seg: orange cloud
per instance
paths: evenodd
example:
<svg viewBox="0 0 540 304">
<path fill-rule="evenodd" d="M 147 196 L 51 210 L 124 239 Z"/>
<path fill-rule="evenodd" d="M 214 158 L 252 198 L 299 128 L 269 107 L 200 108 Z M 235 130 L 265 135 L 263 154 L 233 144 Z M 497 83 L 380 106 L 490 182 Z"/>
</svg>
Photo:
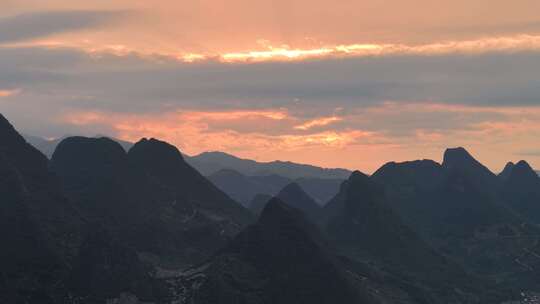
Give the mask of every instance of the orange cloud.
<svg viewBox="0 0 540 304">
<path fill-rule="evenodd" d="M 334 116 L 330 117 L 325 117 L 312 120 L 306 122 L 300 125 L 295 126 L 294 128 L 300 130 L 308 130 L 314 127 L 322 126 L 326 126 L 331 124 L 342 120 L 342 118 Z"/>
<path fill-rule="evenodd" d="M 163 49 L 152 47 L 132 47 L 122 44 L 101 44 L 90 41 L 46 40 L 27 42 L 4 45 L 6 47 L 35 46 L 49 48 L 75 48 L 80 49 L 97 58 L 105 54 L 112 54 L 118 56 L 136 55 L 151 60 L 171 59 L 187 63 L 192 63 L 204 61 L 217 61 L 227 63 L 245 63 L 275 61 L 296 61 L 312 59 L 353 57 L 404 55 L 417 55 L 426 56 L 456 54 L 465 54 L 470 55 L 494 52 L 540 51 L 540 35 L 522 34 L 507 36 L 487 37 L 470 40 L 453 40 L 420 44 L 386 43 L 377 44 L 373 43 L 330 44 L 314 48 L 292 48 L 286 45 L 277 47 L 265 43 L 263 49 L 228 52 L 180 52 L 175 50 Z"/>
<path fill-rule="evenodd" d="M 261 150 L 284 151 L 300 150 L 309 147 L 326 146 L 324 147 L 342 148 L 362 140 L 370 140 L 376 133 L 357 130 L 331 131 L 325 131 L 306 134 L 292 134 L 293 127 L 291 124 L 291 130 L 282 134 L 272 134 L 261 132 L 241 132 L 226 128 L 218 130 L 209 130 L 209 126 L 215 121 L 239 121 L 248 125 L 261 123 L 261 119 L 278 120 L 288 119 L 290 123 L 297 120 L 282 110 L 251 110 L 249 111 L 214 111 L 210 112 L 194 111 L 178 111 L 161 114 L 144 114 L 140 115 L 130 114 L 94 112 L 76 112 L 68 113 L 60 118 L 61 122 L 80 126 L 89 125 L 105 125 L 110 127 L 115 136 L 121 139 L 132 141 L 136 141 L 143 137 L 156 137 L 175 144 L 187 153 L 198 153 L 210 150 L 239 151 L 254 153 Z M 312 126 L 329 124 L 322 119 L 310 121 L 303 125 Z"/>
<path fill-rule="evenodd" d="M 17 95 L 22 91 L 19 89 L 12 89 L 10 90 L 0 90 L 0 98 L 4 97 L 8 97 L 16 95 Z"/>
<path fill-rule="evenodd" d="M 540 135 L 540 107 L 486 107 L 444 104 L 440 103 L 409 103 L 387 102 L 381 105 L 347 111 L 347 115 L 324 117 L 308 120 L 304 120 L 294 116 L 285 109 L 220 111 L 175 111 L 158 114 L 137 114 L 94 112 L 71 112 L 59 118 L 61 122 L 84 127 L 95 125 L 108 126 L 112 135 L 125 140 L 136 141 L 143 137 L 156 137 L 177 145 L 184 153 L 193 154 L 211 150 L 219 150 L 250 158 L 266 161 L 278 159 L 312 163 L 329 167 L 345 167 L 373 171 L 386 162 L 393 160 L 400 161 L 419 158 L 440 159 L 442 150 L 449 146 L 465 146 L 478 154 L 487 165 L 498 170 L 507 160 L 508 155 L 519 155 L 520 151 L 539 148 L 531 145 Z M 456 125 L 440 126 L 435 122 L 428 124 L 414 120 L 420 117 L 430 117 L 437 113 L 454 115 Z M 255 127 L 272 121 L 284 126 L 278 131 Z M 331 127 L 336 121 L 343 122 L 338 126 Z M 324 125 L 324 131 L 315 128 Z M 387 121 L 397 125 L 381 123 Z M 534 164 L 536 159 L 529 159 Z"/>
</svg>

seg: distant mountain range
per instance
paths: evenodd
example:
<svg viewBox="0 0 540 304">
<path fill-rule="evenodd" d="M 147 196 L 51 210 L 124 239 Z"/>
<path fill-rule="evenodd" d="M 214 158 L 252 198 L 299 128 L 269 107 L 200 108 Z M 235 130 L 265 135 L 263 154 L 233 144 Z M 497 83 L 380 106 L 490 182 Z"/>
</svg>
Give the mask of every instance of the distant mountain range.
<svg viewBox="0 0 540 304">
<path fill-rule="evenodd" d="M 194 156 L 188 158 L 188 162 L 202 173 L 207 176 L 224 169 L 233 169 L 245 175 L 252 176 L 279 175 L 290 179 L 307 178 L 330 178 L 345 179 L 349 177 L 351 171 L 344 169 L 328 169 L 310 165 L 300 164 L 284 161 L 260 162 L 246 159 L 242 159 L 226 153 L 220 152 L 206 152 L 201 154 Z"/>
<path fill-rule="evenodd" d="M 299 178 L 294 180 L 276 174 L 264 176 L 247 176 L 231 169 L 223 169 L 207 177 L 219 188 L 244 206 L 248 206 L 255 196 L 260 194 L 273 196 L 277 195 L 282 188 L 291 183 L 294 182 L 303 188 L 319 205 L 323 205 L 331 199 L 338 191 L 340 186 L 344 179 L 331 178 Z"/>
<path fill-rule="evenodd" d="M 336 171 L 288 163 L 258 163 L 229 156 L 207 154 L 197 160 L 218 170 L 202 175 L 176 147 L 157 139 L 142 139 L 134 144 L 124 145 L 105 137 L 67 137 L 56 143 L 49 159 L 26 141 L 4 117 L 0 115 L 0 240 L 6 245 L 0 253 L 0 303 L 64 304 L 147 303 L 237 304 L 284 303 L 423 304 L 532 302 L 522 297 L 540 292 L 540 178 L 525 160 L 508 164 L 499 175 L 494 174 L 463 148 L 453 148 L 445 151 L 442 163 L 424 160 L 385 164 L 371 176 L 358 172 L 336 176 Z M 331 197 L 324 206 L 315 197 Z M 306 175 L 291 174 L 294 167 Z M 227 159 L 218 166 L 212 159 Z"/>
<path fill-rule="evenodd" d="M 317 178 L 344 179 L 348 178 L 352 171 L 345 169 L 336 168 L 332 169 L 323 168 L 311 165 L 301 164 L 285 161 L 259 162 L 252 160 L 239 158 L 235 156 L 222 152 L 205 152 L 198 155 L 192 156 L 184 155 L 185 160 L 204 175 L 208 176 L 225 169 L 232 169 L 244 175 L 253 176 L 279 175 L 290 179 L 307 178 Z M 25 139 L 49 158 L 51 158 L 56 146 L 67 136 L 58 139 L 50 140 L 34 136 L 25 135 Z M 133 143 L 112 138 L 110 138 L 116 141 L 127 151 L 130 149 Z M 95 135 L 96 138 L 107 136 Z"/>
<path fill-rule="evenodd" d="M 341 183 L 350 175 L 351 171 L 344 169 L 327 169 L 314 166 L 278 161 L 263 163 L 237 157 L 221 152 L 207 152 L 194 156 L 183 155 L 185 161 L 211 180 L 217 186 L 231 197 L 245 206 L 258 194 L 276 195 L 285 185 L 295 181 L 313 197 L 318 204 L 323 205 L 331 199 L 337 192 Z M 51 158 L 58 144 L 67 137 L 51 140 L 26 135 L 25 139 L 49 158 Z M 111 138 L 120 144 L 125 151 L 129 151 L 134 144 L 129 142 Z M 93 138 L 104 137 L 97 135 Z"/>
</svg>

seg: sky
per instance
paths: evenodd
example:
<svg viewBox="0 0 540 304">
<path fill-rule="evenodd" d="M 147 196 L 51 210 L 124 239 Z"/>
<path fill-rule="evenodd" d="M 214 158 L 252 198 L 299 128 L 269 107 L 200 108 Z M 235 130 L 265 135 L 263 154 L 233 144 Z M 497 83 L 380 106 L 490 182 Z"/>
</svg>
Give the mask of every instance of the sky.
<svg viewBox="0 0 540 304">
<path fill-rule="evenodd" d="M 500 171 L 507 161 L 525 160 L 540 169 L 540 2 L 536 0 L 503 1 L 499 0 L 363 0 L 277 0 L 271 1 L 223 0 L 175 1 L 109 0 L 79 1 L 55 0 L 1 0 L 0 5 L 0 110 L 22 133 L 50 138 L 72 135 L 104 134 L 135 142 L 142 137 L 156 137 L 174 144 L 184 153 L 191 154 L 218 150 L 261 161 L 286 160 L 329 167 L 342 167 L 371 173 L 386 162 L 429 158 L 440 162 L 444 148 L 463 146 L 493 171 Z"/>
</svg>

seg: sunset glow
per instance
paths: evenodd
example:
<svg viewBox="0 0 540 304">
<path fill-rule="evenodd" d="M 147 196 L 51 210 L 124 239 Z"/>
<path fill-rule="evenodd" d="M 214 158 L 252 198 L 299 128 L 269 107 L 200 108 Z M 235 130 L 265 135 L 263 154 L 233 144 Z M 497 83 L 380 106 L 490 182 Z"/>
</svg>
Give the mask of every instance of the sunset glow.
<svg viewBox="0 0 540 304">
<path fill-rule="evenodd" d="M 5 97 L 7 97 L 19 94 L 20 92 L 20 90 L 16 89 L 14 90 L 0 90 L 0 98 Z"/>
<path fill-rule="evenodd" d="M 86 127 L 100 125 L 109 128 L 114 136 L 127 141 L 136 141 L 142 137 L 149 137 L 161 138 L 175 144 L 188 154 L 195 154 L 210 150 L 232 151 L 240 156 L 268 161 L 287 154 L 291 160 L 302 161 L 298 152 L 314 148 L 349 154 L 353 158 L 338 159 L 331 161 L 319 160 L 323 165 L 331 167 L 349 167 L 358 162 L 354 154 L 359 153 L 368 147 L 391 150 L 406 149 L 408 140 L 414 140 L 417 145 L 425 148 L 423 156 L 437 159 L 442 148 L 449 143 L 453 145 L 465 144 L 482 153 L 488 155 L 493 153 L 483 148 L 488 142 L 479 147 L 476 138 L 482 137 L 499 146 L 501 150 L 509 148 L 526 148 L 529 141 L 540 135 L 540 108 L 532 107 L 476 107 L 435 103 L 407 103 L 385 102 L 384 105 L 358 109 L 341 117 L 321 117 L 314 119 L 303 119 L 279 109 L 257 111 L 253 110 L 214 112 L 196 112 L 179 110 L 158 115 L 131 115 L 96 112 L 86 112 L 70 113 L 58 118 L 60 121 Z M 461 120 L 462 126 L 452 130 L 430 129 L 419 120 L 410 133 L 403 133 L 399 130 L 369 130 L 378 122 L 398 120 L 402 117 L 414 117 L 418 115 L 446 115 L 453 112 L 453 119 Z M 384 163 L 385 153 L 373 156 L 362 165 L 367 170 L 374 170 Z M 515 142 L 503 144 L 499 141 L 508 136 L 514 136 Z M 491 164 L 496 167 L 504 165 L 503 159 L 497 159 Z M 278 130 L 271 132 L 274 121 L 281 126 Z M 340 128 L 333 127 L 334 122 L 342 124 Z M 255 129 L 253 123 L 266 127 Z"/>
<path fill-rule="evenodd" d="M 23 43 L 8 44 L 7 47 L 22 47 L 34 46 L 50 48 L 71 48 L 80 49 L 97 58 L 103 55 L 110 54 L 117 56 L 127 56 L 134 55 L 159 61 L 161 56 L 187 63 L 199 63 L 203 61 L 216 61 L 226 63 L 253 63 L 270 61 L 298 61 L 311 59 L 368 57 L 381 56 L 410 55 L 419 55 L 438 56 L 454 54 L 473 55 L 502 52 L 506 53 L 528 51 L 540 51 L 540 35 L 521 34 L 512 36 L 489 37 L 472 40 L 445 41 L 426 44 L 420 44 L 414 45 L 389 43 L 385 44 L 355 44 L 329 45 L 317 48 L 293 48 L 289 46 L 274 47 L 266 43 L 262 49 L 224 53 L 182 53 L 182 52 L 149 47 L 139 48 L 118 44 L 97 45 L 88 41 L 79 42 L 55 40 L 46 40 Z"/>
<path fill-rule="evenodd" d="M 91 2 L 7 0 L 0 15 L 0 105 L 27 133 L 53 139 L 68 134 L 109 134 L 133 142 L 142 137 L 156 137 L 172 142 L 188 154 L 217 150 L 261 160 L 283 159 L 332 167 L 344 167 L 372 171 L 387 161 L 417 158 L 438 158 L 447 146 L 464 146 L 484 157 L 483 161 L 496 171 L 508 160 L 523 158 L 540 168 L 540 145 L 534 136 L 540 136 L 540 29 L 538 15 L 540 2 L 528 0 L 489 3 L 460 0 L 432 2 L 427 0 L 397 1 L 387 5 L 377 1 L 327 3 L 323 1 L 291 1 L 254 2 L 235 0 L 225 3 L 208 0 L 192 2 L 166 0 L 152 3 L 121 0 Z"/>
</svg>

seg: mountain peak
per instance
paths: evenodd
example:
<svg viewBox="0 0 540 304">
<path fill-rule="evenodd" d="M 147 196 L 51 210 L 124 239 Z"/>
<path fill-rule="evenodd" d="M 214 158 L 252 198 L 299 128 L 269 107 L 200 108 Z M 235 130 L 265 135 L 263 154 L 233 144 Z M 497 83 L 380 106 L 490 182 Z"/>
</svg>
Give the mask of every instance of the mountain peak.
<svg viewBox="0 0 540 304">
<path fill-rule="evenodd" d="M 306 221 L 301 212 L 276 198 L 269 201 L 257 223 L 240 232 L 219 254 L 214 257 L 206 268 L 207 280 L 196 292 L 212 291 L 207 297 L 208 302 L 269 303 L 373 303 L 364 296 L 355 281 L 348 274 L 330 251 L 316 226 Z M 257 291 L 251 292 L 256 285 Z M 227 283 L 234 280 L 234 284 Z"/>
<path fill-rule="evenodd" d="M 512 171 L 515 166 L 516 165 L 512 162 L 508 162 L 505 166 L 503 170 L 499 175 L 499 177 L 500 177 L 504 180 L 508 179 L 511 174 Z"/>
<path fill-rule="evenodd" d="M 522 160 L 520 161 L 514 165 L 510 173 L 509 178 L 514 179 L 526 180 L 535 181 L 540 181 L 540 178 L 532 168 L 526 161 Z"/>
<path fill-rule="evenodd" d="M 528 162 L 524 160 L 520 160 L 519 162 L 515 164 L 515 168 L 518 169 L 524 169 L 530 171 L 534 171 Z"/>
<path fill-rule="evenodd" d="M 170 144 L 164 141 L 159 140 L 154 138 L 146 139 L 148 138 L 143 138 L 133 145 L 128 152 L 129 157 L 142 157 L 143 155 L 150 156 L 161 162 L 167 163 L 171 161 L 176 161 L 184 159 L 181 153 L 176 146 Z"/>
<path fill-rule="evenodd" d="M 348 187 L 358 189 L 362 189 L 362 190 L 372 194 L 382 194 L 383 190 L 381 185 L 373 180 L 372 178 L 365 174 L 359 171 L 354 171 L 348 180 Z"/>
<path fill-rule="evenodd" d="M 0 115 L 0 143 L 1 141 L 3 146 L 7 146 L 12 143 L 21 144 L 25 142 L 25 141 L 22 136 L 18 133 L 10 122 L 1 114 Z M 2 149 L 1 147 L 0 150 Z"/>
<path fill-rule="evenodd" d="M 304 196 L 308 194 L 295 182 L 292 182 L 285 186 L 280 192 L 280 193 L 300 196 Z"/>
<path fill-rule="evenodd" d="M 405 187 L 404 189 L 412 187 L 419 189 L 429 189 L 434 187 L 440 183 L 444 177 L 443 167 L 438 163 L 432 160 L 423 159 L 421 160 L 410 161 L 397 163 L 393 162 L 385 164 L 372 175 L 372 178 L 376 181 L 386 185 L 386 186 Z"/>
<path fill-rule="evenodd" d="M 499 185 L 500 181 L 495 174 L 473 157 L 468 151 L 461 147 L 456 148 L 451 148 L 446 150 L 444 154 L 444 158 L 442 166 L 454 176 L 460 176 L 470 180 L 477 189 L 482 189 L 488 192 L 494 191 Z"/>
<path fill-rule="evenodd" d="M 322 208 L 316 203 L 314 199 L 309 196 L 297 183 L 294 182 L 289 184 L 282 189 L 277 196 L 281 200 L 288 205 L 301 211 L 312 221 L 316 222 L 320 219 L 321 213 Z"/>
<path fill-rule="evenodd" d="M 240 178 L 242 179 L 247 177 L 245 176 L 239 172 L 233 169 L 220 169 L 220 170 L 216 172 L 211 175 L 210 176 L 211 180 L 213 178 Z"/>
<path fill-rule="evenodd" d="M 477 162 L 472 156 L 465 148 L 461 147 L 455 148 L 448 148 L 444 153 L 443 162 L 443 166 L 450 168 L 456 166 L 461 166 L 473 162 Z"/>
<path fill-rule="evenodd" d="M 111 167 L 119 165 L 125 160 L 126 154 L 121 145 L 107 137 L 93 138 L 77 136 L 66 138 L 59 143 L 52 157 L 53 164 L 68 166 L 72 166 L 75 168 L 80 168 L 82 164 L 86 163 L 88 167 L 101 166 L 106 166 Z"/>
<path fill-rule="evenodd" d="M 270 199 L 263 210 L 259 221 L 262 223 L 265 223 L 269 221 L 287 219 L 293 217 L 299 216 L 300 213 L 295 209 L 289 206 L 284 202 L 278 198 L 274 198 Z"/>
<path fill-rule="evenodd" d="M 261 214 L 264 209 L 266 205 L 272 198 L 272 196 L 267 194 L 258 194 L 253 197 L 253 198 L 249 203 L 248 207 L 253 213 L 257 215 Z"/>
</svg>

